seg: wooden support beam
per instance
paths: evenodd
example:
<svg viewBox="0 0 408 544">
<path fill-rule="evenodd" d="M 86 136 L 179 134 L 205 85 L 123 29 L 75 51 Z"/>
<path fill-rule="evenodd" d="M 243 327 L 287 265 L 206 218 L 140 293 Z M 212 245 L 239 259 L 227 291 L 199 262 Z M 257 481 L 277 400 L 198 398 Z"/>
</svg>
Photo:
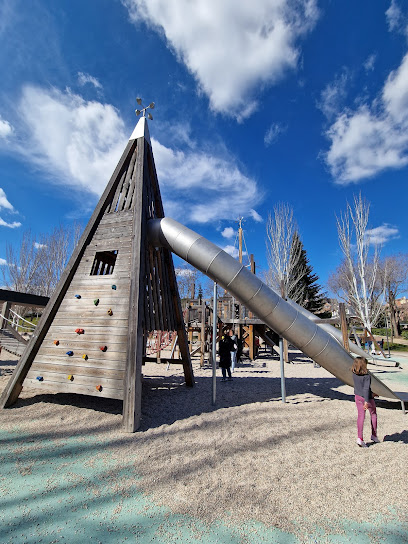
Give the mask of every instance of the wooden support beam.
<svg viewBox="0 0 408 544">
<path fill-rule="evenodd" d="M 40 296 L 36 295 L 18 292 L 8 290 L 0 289 L 0 302 L 5 302 L 7 301 L 17 305 L 23 306 L 34 307 L 45 307 L 49 301 L 49 297 Z"/>
<path fill-rule="evenodd" d="M 8 321 L 10 314 L 11 303 L 12 304 L 10 301 L 6 301 L 2 303 L 1 313 L 3 317 L 0 318 L 0 329 L 4 329 L 7 328 L 8 323 L 7 319 Z"/>
<path fill-rule="evenodd" d="M 347 319 L 345 309 L 345 304 L 343 303 L 339 303 L 339 311 L 341 328 L 343 339 L 343 345 L 347 352 L 351 351 L 350 350 L 349 342 L 348 333 Z"/>
<path fill-rule="evenodd" d="M 144 219 L 146 215 L 146 202 L 143 193 L 145 171 L 144 166 L 147 142 L 143 139 L 136 149 L 137 158 L 134 172 L 135 194 L 136 204 L 133 210 L 134 233 L 132 247 L 132 259 L 131 268 L 132 272 L 130 294 L 126 371 L 124 380 L 123 419 L 123 431 L 128 432 L 134 432 L 140 426 L 142 386 L 142 366 L 145 349 L 144 343 L 145 339 L 144 333 L 145 327 L 144 317 L 145 295 L 145 286 L 144 282 L 146 259 L 146 223 Z"/>
</svg>

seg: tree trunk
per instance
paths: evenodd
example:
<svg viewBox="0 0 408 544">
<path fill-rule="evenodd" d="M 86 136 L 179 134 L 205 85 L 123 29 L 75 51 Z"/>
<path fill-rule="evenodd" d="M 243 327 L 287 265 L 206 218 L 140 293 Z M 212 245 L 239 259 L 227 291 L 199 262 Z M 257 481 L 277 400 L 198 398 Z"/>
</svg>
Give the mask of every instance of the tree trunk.
<svg viewBox="0 0 408 544">
<path fill-rule="evenodd" d="M 390 293 L 389 298 L 390 320 L 391 331 L 391 335 L 394 337 L 400 337 L 401 333 L 400 325 L 399 320 L 398 313 L 396 309 L 396 305 L 395 298 L 392 293 Z"/>
</svg>

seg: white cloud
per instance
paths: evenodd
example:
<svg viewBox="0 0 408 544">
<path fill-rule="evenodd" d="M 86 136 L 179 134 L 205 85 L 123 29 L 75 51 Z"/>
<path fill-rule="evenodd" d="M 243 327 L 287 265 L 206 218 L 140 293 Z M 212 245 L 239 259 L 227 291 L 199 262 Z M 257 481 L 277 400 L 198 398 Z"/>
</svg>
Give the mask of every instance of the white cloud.
<svg viewBox="0 0 408 544">
<path fill-rule="evenodd" d="M 261 215 L 253 209 L 251 209 L 250 208 L 249 213 L 253 219 L 257 222 L 263 222 L 263 219 Z"/>
<path fill-rule="evenodd" d="M 407 34 L 407 17 L 403 15 L 402 11 L 395 0 L 391 0 L 390 6 L 385 13 L 388 25 L 389 31 L 391 32 L 395 31 L 403 34 Z"/>
<path fill-rule="evenodd" d="M 366 235 L 370 242 L 370 244 L 376 245 L 378 244 L 382 245 L 395 238 L 399 238 L 399 229 L 388 224 L 384 223 L 384 224 L 380 226 L 366 231 Z"/>
<path fill-rule="evenodd" d="M 42 244 L 37 242 L 34 242 L 34 246 L 37 250 L 38 249 L 46 248 L 47 246 L 46 244 Z"/>
<path fill-rule="evenodd" d="M 7 138 L 12 133 L 13 129 L 10 123 L 7 121 L 0 118 L 0 138 Z"/>
<path fill-rule="evenodd" d="M 320 109 L 327 119 L 331 119 L 338 114 L 342 107 L 348 91 L 346 89 L 349 78 L 347 71 L 343 71 L 341 74 L 336 76 L 333 82 L 329 83 L 321 93 L 320 99 L 317 106 Z"/>
<path fill-rule="evenodd" d="M 0 219 L 0 226 L 8 227 L 9 228 L 14 229 L 12 228 L 17 228 L 21 226 L 21 223 L 19 222 L 8 223 L 1 218 Z"/>
<path fill-rule="evenodd" d="M 300 52 L 297 44 L 298 40 L 313 28 L 318 18 L 317 0 L 253 0 L 249 2 L 238 2 L 234 0 L 163 0 L 121 0 L 129 12 L 131 20 L 138 24 L 143 21 L 164 35 L 180 61 L 184 62 L 198 83 L 200 91 L 208 95 L 212 109 L 235 117 L 239 120 L 246 118 L 257 108 L 256 93 L 262 87 L 275 84 L 284 77 L 285 72 L 296 69 Z"/>
<path fill-rule="evenodd" d="M 231 227 L 226 227 L 221 233 L 221 234 L 223 237 L 228 239 L 234 237 L 236 233 L 234 229 Z"/>
<path fill-rule="evenodd" d="M 283 127 L 283 126 L 277 123 L 272 123 L 271 125 L 265 134 L 264 139 L 264 143 L 267 147 L 268 146 L 275 142 L 278 138 L 280 134 L 281 134 L 287 130 L 287 127 Z"/>
<path fill-rule="evenodd" d="M 262 196 L 255 181 L 242 173 L 233 159 L 222 157 L 202 151 L 188 148 L 184 151 L 176 150 L 166 147 L 156 140 L 152 139 L 153 150 L 162 192 L 164 198 L 166 214 L 178 219 L 199 223 L 206 223 L 222 219 L 234 219 L 239 215 L 247 215 L 251 209 L 261 201 Z"/>
<path fill-rule="evenodd" d="M 4 191 L 1 187 L 0 190 L 0 210 L 3 209 L 9 210 L 10 211 L 14 211 L 14 207 L 12 205 L 8 200 Z"/>
<path fill-rule="evenodd" d="M 124 123 L 114 106 L 94 101 L 86 101 L 68 89 L 64 92 L 54 89 L 47 89 L 31 86 L 25 86 L 18 107 L 19 124 L 18 129 L 19 139 L 15 138 L 10 144 L 11 149 L 50 174 L 50 178 L 55 182 L 75 186 L 95 194 L 100 195 L 106 185 L 109 174 L 113 172 L 127 142 Z"/>
<path fill-rule="evenodd" d="M 374 66 L 377 58 L 375 54 L 373 54 L 368 57 L 363 65 L 366 71 L 367 72 L 372 71 L 374 70 Z"/>
<path fill-rule="evenodd" d="M 7 265 L 7 261 L 5 259 L 1 258 L 0 259 L 0 266 L 5 266 Z"/>
<path fill-rule="evenodd" d="M 239 251 L 237 247 L 230 245 L 228 245 L 224 247 L 223 250 L 234 258 L 238 258 L 239 256 Z M 243 256 L 247 255 L 247 251 L 243 251 Z"/>
<path fill-rule="evenodd" d="M 101 84 L 98 79 L 88 74 L 82 72 L 78 72 L 78 81 L 79 85 L 83 86 L 89 83 L 93 85 L 96 89 L 101 89 L 103 88 Z"/>
<path fill-rule="evenodd" d="M 89 102 L 68 90 L 64 91 L 28 86 L 23 89 L 19 104 L 16 135 L 10 142 L 9 149 L 21 155 L 27 160 L 47 173 L 52 183 L 68 185 L 100 196 L 127 143 L 124 124 L 116 109 L 109 105 L 93 101 Z M 199 223 L 203 223 L 223 219 L 235 219 L 237 214 L 246 215 L 261 201 L 262 195 L 255 181 L 242 173 L 235 159 L 231 157 L 199 150 L 197 143 L 192 141 L 187 132 L 181 133 L 183 151 L 164 146 L 157 140 L 152 139 L 153 150 L 163 196 L 166 213 L 176 219 Z"/>
<path fill-rule="evenodd" d="M 328 130 L 326 134 L 331 141 L 331 146 L 325 157 L 332 174 L 338 183 L 346 184 L 359 181 L 373 176 L 384 170 L 392 168 L 402 168 L 408 164 L 408 53 L 403 59 L 400 66 L 389 75 L 381 93 L 371 104 L 363 104 L 355 111 L 347 110 L 340 115 Z"/>
</svg>

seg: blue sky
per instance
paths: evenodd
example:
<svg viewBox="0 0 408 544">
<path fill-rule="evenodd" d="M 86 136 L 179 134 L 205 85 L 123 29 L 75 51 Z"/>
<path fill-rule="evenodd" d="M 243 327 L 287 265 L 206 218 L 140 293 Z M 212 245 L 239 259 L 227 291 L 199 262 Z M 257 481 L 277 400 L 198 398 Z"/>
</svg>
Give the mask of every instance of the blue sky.
<svg viewBox="0 0 408 544">
<path fill-rule="evenodd" d="M 166 214 L 191 227 L 222 247 L 234 246 L 237 216 L 243 216 L 247 249 L 254 254 L 259 272 L 266 269 L 265 226 L 268 214 L 279 201 L 292 205 L 308 257 L 323 286 L 340 261 L 335 218 L 360 190 L 371 204 L 370 223 L 372 238 L 383 243 L 383 255 L 406 251 L 408 226 L 406 179 L 408 168 L 408 9 L 402 1 L 253 0 L 245 3 L 232 0 L 58 0 L 0 0 L 0 263 L 6 267 L 6 242 L 18 243 L 24 231 L 47 232 L 60 223 L 79 221 L 85 226 L 136 124 L 136 96 L 157 103 L 149 127 Z"/>
</svg>

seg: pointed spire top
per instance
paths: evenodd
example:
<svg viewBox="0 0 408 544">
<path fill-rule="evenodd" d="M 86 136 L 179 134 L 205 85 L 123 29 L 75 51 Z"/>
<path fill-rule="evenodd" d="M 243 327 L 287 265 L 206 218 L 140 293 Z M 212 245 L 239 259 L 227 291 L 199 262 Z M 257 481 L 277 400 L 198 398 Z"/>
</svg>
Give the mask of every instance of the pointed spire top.
<svg viewBox="0 0 408 544">
<path fill-rule="evenodd" d="M 141 117 L 138 121 L 138 122 L 132 134 L 129 139 L 129 140 L 133 140 L 137 139 L 141 137 L 144 137 L 151 146 L 150 137 L 150 136 L 146 117 Z"/>
</svg>

